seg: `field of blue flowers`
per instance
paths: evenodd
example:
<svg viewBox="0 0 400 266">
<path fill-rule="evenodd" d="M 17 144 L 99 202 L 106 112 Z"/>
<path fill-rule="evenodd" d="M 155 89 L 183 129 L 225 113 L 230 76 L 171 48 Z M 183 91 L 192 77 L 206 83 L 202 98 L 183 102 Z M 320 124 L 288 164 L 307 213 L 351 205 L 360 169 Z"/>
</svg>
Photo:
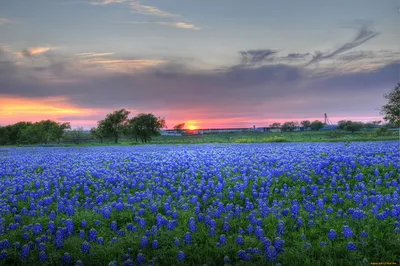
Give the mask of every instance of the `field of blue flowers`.
<svg viewBox="0 0 400 266">
<path fill-rule="evenodd" d="M 398 141 L 386 142 L 330 143 L 289 143 L 213 145 L 117 147 L 36 148 L 0 148 L 0 265 L 268 265 L 368 265 L 372 262 L 400 262 L 400 153 Z"/>
</svg>

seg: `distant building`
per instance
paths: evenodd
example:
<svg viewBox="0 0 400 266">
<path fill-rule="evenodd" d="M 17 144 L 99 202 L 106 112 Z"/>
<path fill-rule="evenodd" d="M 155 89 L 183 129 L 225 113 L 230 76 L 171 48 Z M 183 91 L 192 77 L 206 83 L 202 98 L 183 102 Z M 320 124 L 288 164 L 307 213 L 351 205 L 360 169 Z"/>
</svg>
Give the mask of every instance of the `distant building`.
<svg viewBox="0 0 400 266">
<path fill-rule="evenodd" d="M 334 130 L 338 129 L 338 125 L 324 125 L 324 127 L 320 130 Z"/>
<path fill-rule="evenodd" d="M 180 132 L 175 130 L 160 130 L 161 135 L 164 136 L 182 136 L 184 135 Z"/>
<path fill-rule="evenodd" d="M 281 129 L 279 128 L 268 128 L 268 131 L 266 132 L 278 133 L 276 132 L 281 132 Z"/>
<path fill-rule="evenodd" d="M 282 132 L 281 128 L 263 127 L 257 128 L 254 126 L 250 128 L 217 128 L 199 129 L 193 130 L 185 129 L 181 131 L 173 130 L 161 130 L 161 135 L 166 136 L 175 136 L 192 135 L 207 134 L 224 133 L 228 133 L 251 132 L 263 132 L 278 133 Z M 339 127 L 336 125 L 326 125 L 320 130 L 334 130 Z M 302 131 L 310 131 L 312 128 L 297 127 L 292 130 L 297 132 Z"/>
</svg>

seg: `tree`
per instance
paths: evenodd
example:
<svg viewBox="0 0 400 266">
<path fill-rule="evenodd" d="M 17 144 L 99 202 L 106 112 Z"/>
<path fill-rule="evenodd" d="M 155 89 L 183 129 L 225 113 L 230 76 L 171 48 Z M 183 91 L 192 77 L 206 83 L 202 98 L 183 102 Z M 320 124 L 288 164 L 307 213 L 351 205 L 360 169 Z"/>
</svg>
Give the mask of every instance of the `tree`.
<svg viewBox="0 0 400 266">
<path fill-rule="evenodd" d="M 301 121 L 301 125 L 306 129 L 310 127 L 311 126 L 311 122 L 308 120 L 303 120 L 305 121 Z"/>
<path fill-rule="evenodd" d="M 19 141 L 17 141 L 21 144 L 36 144 L 43 143 L 44 138 L 41 126 L 39 123 L 35 123 L 31 125 L 24 128 L 21 132 L 19 136 Z"/>
<path fill-rule="evenodd" d="M 360 130 L 364 127 L 364 124 L 361 122 L 354 122 L 350 120 L 342 120 L 338 122 L 338 127 L 343 130 L 350 131 L 353 133 Z"/>
<path fill-rule="evenodd" d="M 371 129 L 375 128 L 379 125 L 375 123 L 377 121 L 372 121 L 374 122 L 370 122 L 364 123 L 364 128 Z"/>
<path fill-rule="evenodd" d="M 42 136 L 42 140 L 41 142 L 45 144 L 47 144 L 51 141 L 56 139 L 55 138 L 54 132 L 55 130 L 59 125 L 55 122 L 51 120 L 43 120 L 35 124 L 35 126 L 37 126 L 40 128 Z"/>
<path fill-rule="evenodd" d="M 7 143 L 6 132 L 6 127 L 4 127 L 0 126 L 0 145 L 5 145 Z"/>
<path fill-rule="evenodd" d="M 70 123 L 68 122 L 66 123 L 57 123 L 53 124 L 51 129 L 51 133 L 53 137 L 57 142 L 59 144 L 64 134 L 65 130 L 70 129 L 71 129 Z"/>
<path fill-rule="evenodd" d="M 84 130 L 83 127 L 78 127 L 78 128 L 71 130 L 66 131 L 65 134 L 65 138 L 67 141 L 71 141 L 75 144 L 80 144 L 83 140 L 85 136 Z"/>
<path fill-rule="evenodd" d="M 338 129 L 344 130 L 347 122 L 347 120 L 342 120 L 338 121 Z M 351 122 L 350 120 L 349 122 Z"/>
<path fill-rule="evenodd" d="M 353 134 L 356 130 L 357 131 L 361 130 L 364 126 L 362 122 L 357 122 L 347 121 L 351 123 L 347 123 L 344 129 L 347 131 L 351 131 Z"/>
<path fill-rule="evenodd" d="M 285 131 L 292 131 L 298 126 L 297 122 L 290 121 L 292 122 L 285 122 L 281 127 L 282 130 Z"/>
<path fill-rule="evenodd" d="M 133 138 L 133 136 L 136 140 L 140 139 L 142 143 L 146 143 L 152 140 L 152 136 L 160 135 L 160 129 L 165 127 L 165 120 L 160 118 L 155 117 L 152 113 L 147 114 L 142 113 L 129 120 L 129 124 L 127 132 L 127 135 Z"/>
<path fill-rule="evenodd" d="M 317 130 L 317 131 L 323 128 L 324 126 L 324 125 L 321 121 L 317 120 L 313 121 L 310 125 L 310 128 L 313 130 Z"/>
<path fill-rule="evenodd" d="M 14 145 L 19 144 L 20 140 L 20 136 L 22 131 L 27 127 L 32 125 L 32 123 L 28 122 L 19 122 L 14 124 L 6 126 L 4 132 L 5 130 L 5 140 L 6 144 Z"/>
<path fill-rule="evenodd" d="M 115 143 L 118 143 L 118 141 L 121 136 L 124 132 L 126 127 L 129 120 L 128 117 L 130 113 L 130 112 L 124 109 L 120 109 L 110 114 L 107 114 L 106 118 L 104 120 L 98 121 L 98 128 L 101 128 L 101 132 L 104 133 L 104 136 L 109 137 L 113 139 Z"/>
<path fill-rule="evenodd" d="M 271 124 L 270 127 L 273 128 L 280 128 L 281 127 L 281 123 L 280 123 L 275 122 Z"/>
<path fill-rule="evenodd" d="M 384 120 L 389 122 L 397 127 L 400 127 L 400 83 L 398 83 L 394 90 L 388 94 L 384 94 L 384 97 L 388 100 L 387 104 L 382 106 L 381 109 L 381 114 L 384 115 Z"/>
<path fill-rule="evenodd" d="M 103 127 L 103 125 L 99 125 L 96 129 L 96 127 L 91 128 L 90 133 L 94 138 L 99 139 L 101 143 L 102 143 L 104 139 L 106 136 L 105 131 Z"/>
<path fill-rule="evenodd" d="M 175 131 L 177 131 L 179 133 L 183 133 L 184 131 L 185 123 L 181 123 L 177 125 L 176 125 L 173 127 Z"/>
</svg>

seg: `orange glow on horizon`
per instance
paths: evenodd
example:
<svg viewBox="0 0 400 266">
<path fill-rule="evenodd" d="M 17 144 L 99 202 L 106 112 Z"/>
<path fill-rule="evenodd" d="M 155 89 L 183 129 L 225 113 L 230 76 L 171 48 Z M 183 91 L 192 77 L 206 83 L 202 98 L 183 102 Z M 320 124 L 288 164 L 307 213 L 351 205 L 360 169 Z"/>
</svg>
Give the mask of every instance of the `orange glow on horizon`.
<svg viewBox="0 0 400 266">
<path fill-rule="evenodd" d="M 68 100 L 64 97 L 53 97 L 33 99 L 27 99 L 23 98 L 2 96 L 0 99 L 0 110 L 1 124 L 5 123 L 9 124 L 21 121 L 37 121 L 49 119 L 57 120 L 59 118 L 65 116 L 74 116 L 78 117 L 88 115 L 93 113 L 93 110 L 79 108 L 68 102 Z"/>
<path fill-rule="evenodd" d="M 190 120 L 185 123 L 187 129 L 191 130 L 195 130 L 198 129 L 198 125 L 197 127 L 198 122 L 195 120 Z"/>
<path fill-rule="evenodd" d="M 23 98 L 0 94 L 0 125 L 2 126 L 23 121 L 30 122 L 36 122 L 49 119 L 59 122 L 70 122 L 72 127 L 82 126 L 87 129 L 97 125 L 97 121 L 101 119 L 108 113 L 112 112 L 112 109 L 88 108 L 83 108 L 74 104 L 66 97 Z M 257 128 L 262 127 L 267 127 L 276 122 L 283 123 L 289 121 L 297 121 L 308 120 L 312 121 L 317 120 L 324 121 L 323 115 L 316 117 L 301 118 L 288 116 L 286 117 L 273 118 L 273 113 L 269 119 L 265 115 L 257 118 L 257 114 L 245 116 L 238 116 L 233 113 L 231 118 L 225 113 L 221 113 L 221 118 L 214 117 L 210 118 L 207 117 L 208 111 L 207 109 L 194 113 L 185 113 L 178 110 L 165 110 L 161 109 L 155 110 L 135 110 L 132 108 L 128 108 L 131 112 L 130 118 L 141 112 L 150 112 L 162 117 L 166 116 L 167 128 L 171 129 L 173 126 L 184 122 L 186 130 L 194 130 L 212 128 L 252 128 L 254 124 Z M 332 124 L 336 124 L 340 120 L 349 120 L 367 122 L 378 120 L 382 120 L 382 116 L 350 116 L 346 117 L 334 116 L 329 117 Z"/>
</svg>

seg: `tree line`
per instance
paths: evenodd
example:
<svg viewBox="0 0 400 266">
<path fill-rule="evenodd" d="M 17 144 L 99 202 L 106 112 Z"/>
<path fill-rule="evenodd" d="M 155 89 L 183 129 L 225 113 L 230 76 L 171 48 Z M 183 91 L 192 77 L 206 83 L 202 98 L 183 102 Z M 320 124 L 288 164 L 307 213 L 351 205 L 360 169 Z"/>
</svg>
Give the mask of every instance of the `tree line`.
<svg viewBox="0 0 400 266">
<path fill-rule="evenodd" d="M 305 121 L 297 122 L 293 121 L 281 123 L 272 123 L 270 126 L 271 128 L 280 129 L 283 131 L 293 131 L 300 126 L 306 130 L 315 130 L 317 131 L 323 128 L 325 125 L 322 121 L 316 120 L 312 122 L 308 120 L 303 120 Z M 365 123 L 356 121 L 346 120 L 338 121 L 337 129 L 342 130 L 354 132 L 363 129 L 371 129 L 379 127 L 383 121 L 374 121 Z M 390 127 L 395 126 L 389 123 L 385 126 Z"/>
<path fill-rule="evenodd" d="M 129 119 L 130 112 L 124 109 L 121 109 L 109 114 L 102 120 L 98 121 L 98 125 L 90 130 L 91 134 L 101 142 L 102 142 L 106 139 L 111 139 L 117 144 L 122 136 L 126 137 L 130 139 L 135 139 L 137 143 L 138 141 L 145 143 L 152 141 L 152 136 L 160 135 L 160 129 L 165 127 L 165 120 L 150 113 L 147 114 L 141 113 L 134 117 Z"/>
<path fill-rule="evenodd" d="M 66 130 L 71 128 L 70 123 L 58 123 L 54 121 L 50 120 L 45 120 L 38 122 L 34 123 L 30 122 L 20 122 L 2 127 L 0 125 L 0 145 L 8 145 L 31 144 L 47 144 L 51 142 L 55 142 L 60 143 L 65 131 Z"/>
<path fill-rule="evenodd" d="M 319 130 L 323 128 L 325 124 L 318 120 L 311 122 L 309 120 L 305 120 L 303 121 L 299 122 L 301 123 L 294 121 L 284 122 L 283 124 L 276 122 L 271 124 L 270 127 L 276 129 L 280 129 L 283 131 L 293 131 L 297 128 L 301 126 L 305 129 L 310 130 Z"/>
<path fill-rule="evenodd" d="M 116 143 L 123 137 L 146 143 L 151 141 L 153 136 L 160 135 L 160 129 L 165 127 L 165 120 L 150 114 L 141 113 L 131 119 L 129 116 L 130 112 L 124 109 L 120 109 L 109 114 L 102 120 L 98 121 L 97 126 L 90 130 L 90 135 L 102 142 L 106 140 L 110 140 Z M 28 122 L 20 122 L 5 126 L 0 126 L 0 145 L 21 145 L 44 144 L 55 143 L 59 144 L 62 140 L 71 142 L 78 144 L 84 140 L 87 135 L 82 127 L 72 130 L 69 122 L 64 123 L 60 123 L 50 120 L 44 120 L 36 123 Z"/>
</svg>

